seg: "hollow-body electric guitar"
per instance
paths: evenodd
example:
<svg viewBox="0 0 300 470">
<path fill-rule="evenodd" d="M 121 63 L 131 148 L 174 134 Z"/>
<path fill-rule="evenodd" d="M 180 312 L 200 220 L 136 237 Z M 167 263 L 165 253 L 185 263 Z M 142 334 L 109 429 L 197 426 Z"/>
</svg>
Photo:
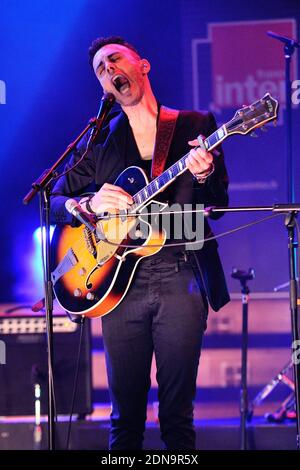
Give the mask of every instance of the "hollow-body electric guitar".
<svg viewBox="0 0 300 470">
<path fill-rule="evenodd" d="M 87 317 L 99 317 L 112 311 L 122 300 L 127 292 L 139 261 L 160 251 L 166 240 L 166 232 L 156 224 L 149 223 L 149 207 L 155 207 L 155 213 L 162 211 L 167 205 L 152 199 L 161 192 L 181 174 L 186 171 L 188 153 L 150 182 L 143 170 L 137 167 L 129 167 L 120 174 L 115 183 L 131 195 L 134 202 L 128 211 L 109 210 L 96 224 L 94 232 L 84 225 L 78 227 L 64 226 L 56 226 L 51 242 L 52 276 L 53 286 L 56 297 L 63 309 L 73 314 L 83 315 Z M 224 124 L 202 142 L 206 150 L 211 151 L 230 135 L 237 134 L 245 135 L 277 117 L 278 102 L 267 93 L 263 98 L 246 107 L 241 108 L 228 123 Z"/>
</svg>

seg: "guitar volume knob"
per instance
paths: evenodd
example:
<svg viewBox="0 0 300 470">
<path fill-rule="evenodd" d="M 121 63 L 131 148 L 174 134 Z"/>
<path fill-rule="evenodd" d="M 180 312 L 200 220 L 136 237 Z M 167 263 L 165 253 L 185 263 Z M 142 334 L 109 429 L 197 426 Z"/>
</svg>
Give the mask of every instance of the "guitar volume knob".
<svg viewBox="0 0 300 470">
<path fill-rule="evenodd" d="M 97 300 L 97 295 L 96 297 L 95 293 L 91 292 L 88 292 L 86 295 L 86 299 L 91 301 L 96 300 Z"/>
<path fill-rule="evenodd" d="M 81 289 L 77 288 L 76 288 L 73 293 L 74 297 L 80 297 L 82 296 L 82 292 Z"/>
</svg>

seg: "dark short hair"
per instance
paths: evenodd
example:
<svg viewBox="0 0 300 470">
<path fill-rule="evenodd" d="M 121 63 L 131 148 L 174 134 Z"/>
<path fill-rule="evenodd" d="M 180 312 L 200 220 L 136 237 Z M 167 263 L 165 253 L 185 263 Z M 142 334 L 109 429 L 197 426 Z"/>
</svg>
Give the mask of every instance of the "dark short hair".
<svg viewBox="0 0 300 470">
<path fill-rule="evenodd" d="M 137 50 L 133 45 L 129 43 L 123 38 L 119 36 L 110 36 L 108 37 L 101 37 L 94 40 L 89 48 L 88 52 L 89 56 L 89 63 L 92 67 L 93 65 L 93 60 L 95 55 L 98 51 L 99 50 L 106 45 L 111 44 L 118 44 L 122 45 L 131 50 L 140 58 L 140 55 Z"/>
</svg>

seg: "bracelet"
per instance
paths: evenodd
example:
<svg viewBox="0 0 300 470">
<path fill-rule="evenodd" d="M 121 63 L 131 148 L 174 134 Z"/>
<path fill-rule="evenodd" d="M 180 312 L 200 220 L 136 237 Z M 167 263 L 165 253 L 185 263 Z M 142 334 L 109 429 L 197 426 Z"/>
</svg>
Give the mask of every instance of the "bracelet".
<svg viewBox="0 0 300 470">
<path fill-rule="evenodd" d="M 90 213 L 94 215 L 96 215 L 96 213 L 92 208 L 90 204 L 91 200 L 94 196 L 95 195 L 90 195 L 92 196 L 89 196 L 85 202 L 86 208 L 86 210 Z"/>
<path fill-rule="evenodd" d="M 201 184 L 205 183 L 206 179 L 214 172 L 215 168 L 214 163 L 213 164 L 212 162 L 210 171 L 206 174 L 200 173 L 195 173 L 194 176 L 196 178 L 197 182 Z"/>
</svg>

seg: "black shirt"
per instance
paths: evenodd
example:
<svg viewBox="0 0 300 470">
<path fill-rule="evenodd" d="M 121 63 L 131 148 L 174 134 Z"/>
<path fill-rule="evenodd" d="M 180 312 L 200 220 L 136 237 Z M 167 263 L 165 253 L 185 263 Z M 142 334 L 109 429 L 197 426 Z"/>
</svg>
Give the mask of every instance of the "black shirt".
<svg viewBox="0 0 300 470">
<path fill-rule="evenodd" d="M 142 159 L 131 127 L 128 122 L 126 140 L 125 144 L 126 148 L 125 156 L 126 154 L 126 167 L 132 166 L 136 166 L 143 169 L 145 172 L 149 181 L 151 181 L 151 175 L 152 159 L 146 160 Z M 181 257 L 185 249 L 185 245 L 177 247 L 171 247 L 167 248 L 164 246 L 159 252 L 152 256 L 151 255 L 151 259 L 156 258 L 162 258 L 168 261 L 176 261 L 180 257 Z M 166 190 L 155 197 L 155 199 L 159 201 L 168 202 L 168 196 L 173 189 L 168 189 L 170 190 Z M 172 216 L 170 225 L 171 227 L 170 236 L 167 235 L 166 245 L 169 243 L 177 243 L 184 240 L 175 240 L 172 235 L 173 233 L 173 218 Z"/>
</svg>

